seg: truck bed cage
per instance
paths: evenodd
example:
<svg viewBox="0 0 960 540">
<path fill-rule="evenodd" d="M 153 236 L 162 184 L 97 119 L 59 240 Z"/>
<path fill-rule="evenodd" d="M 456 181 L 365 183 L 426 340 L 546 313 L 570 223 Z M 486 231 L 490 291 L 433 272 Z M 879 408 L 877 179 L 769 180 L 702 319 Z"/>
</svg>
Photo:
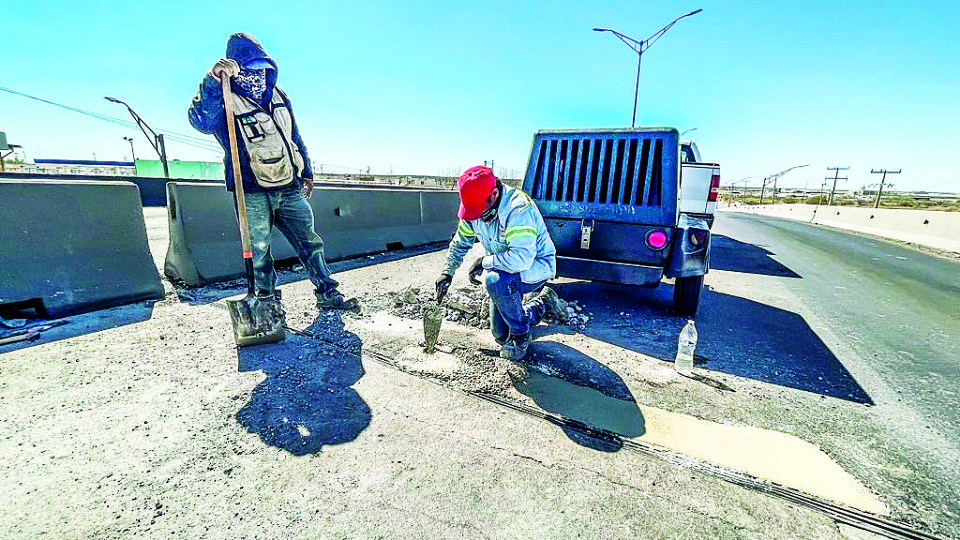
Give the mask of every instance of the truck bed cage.
<svg viewBox="0 0 960 540">
<path fill-rule="evenodd" d="M 523 188 L 537 201 L 543 215 L 573 217 L 587 213 L 601 217 L 615 218 L 619 221 L 631 221 L 642 216 L 649 222 L 672 222 L 676 216 L 679 149 L 679 136 L 675 128 L 615 128 L 588 130 L 543 130 L 535 133 Z"/>
</svg>

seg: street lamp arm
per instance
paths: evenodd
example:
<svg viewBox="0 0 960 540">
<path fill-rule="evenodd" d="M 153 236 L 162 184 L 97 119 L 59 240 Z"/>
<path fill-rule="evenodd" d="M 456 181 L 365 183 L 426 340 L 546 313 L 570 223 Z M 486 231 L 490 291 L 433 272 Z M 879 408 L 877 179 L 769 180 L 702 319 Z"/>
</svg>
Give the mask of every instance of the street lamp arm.
<svg viewBox="0 0 960 540">
<path fill-rule="evenodd" d="M 601 28 L 593 28 L 593 31 L 600 32 L 608 32 L 614 35 L 632 49 L 636 52 L 642 54 L 642 42 L 636 40 L 617 31 L 611 29 Z"/>
<path fill-rule="evenodd" d="M 162 154 L 158 144 L 158 136 L 154 130 L 147 125 L 145 121 L 126 103 L 116 98 L 105 95 L 104 99 L 111 102 L 121 104 L 125 106 L 129 113 L 150 143 L 158 154 Z"/>
<path fill-rule="evenodd" d="M 774 180 L 775 180 L 784 175 L 788 172 L 794 169 L 805 167 L 809 166 L 809 164 L 805 164 L 805 165 L 794 166 L 775 174 L 768 177 L 769 179 Z"/>
<path fill-rule="evenodd" d="M 146 123 L 128 104 L 114 97 L 105 96 L 104 99 L 111 102 L 124 105 L 150 143 L 157 153 L 163 165 L 164 177 L 169 179 L 169 171 L 163 135 L 159 135 L 151 128 Z"/>
<path fill-rule="evenodd" d="M 674 25 L 681 19 L 697 14 L 704 10 L 701 8 L 676 18 L 665 26 L 660 30 L 652 35 L 642 42 L 644 45 L 644 50 L 648 49 L 651 45 L 663 35 Z"/>
</svg>

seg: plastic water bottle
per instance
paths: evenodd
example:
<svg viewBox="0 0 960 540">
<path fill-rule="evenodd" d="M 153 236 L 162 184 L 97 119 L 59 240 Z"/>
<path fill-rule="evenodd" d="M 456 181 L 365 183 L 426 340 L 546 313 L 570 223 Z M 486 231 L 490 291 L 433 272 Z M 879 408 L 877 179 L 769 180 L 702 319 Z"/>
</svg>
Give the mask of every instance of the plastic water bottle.
<svg viewBox="0 0 960 540">
<path fill-rule="evenodd" d="M 682 375 L 691 375 L 694 364 L 694 357 L 698 336 L 694 321 L 689 319 L 682 329 L 679 335 L 678 346 L 675 361 L 675 370 Z"/>
</svg>

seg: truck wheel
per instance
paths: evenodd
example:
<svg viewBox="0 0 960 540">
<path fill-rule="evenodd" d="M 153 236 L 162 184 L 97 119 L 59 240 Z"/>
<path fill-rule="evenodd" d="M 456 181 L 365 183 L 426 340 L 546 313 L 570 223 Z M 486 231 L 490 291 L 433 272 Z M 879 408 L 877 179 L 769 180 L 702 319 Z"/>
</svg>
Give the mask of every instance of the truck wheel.
<svg viewBox="0 0 960 540">
<path fill-rule="evenodd" d="M 698 308 L 703 279 L 703 275 L 680 278 L 675 278 L 674 292 L 673 297 L 675 310 L 677 314 L 684 316 L 691 316 L 695 315 Z"/>
</svg>

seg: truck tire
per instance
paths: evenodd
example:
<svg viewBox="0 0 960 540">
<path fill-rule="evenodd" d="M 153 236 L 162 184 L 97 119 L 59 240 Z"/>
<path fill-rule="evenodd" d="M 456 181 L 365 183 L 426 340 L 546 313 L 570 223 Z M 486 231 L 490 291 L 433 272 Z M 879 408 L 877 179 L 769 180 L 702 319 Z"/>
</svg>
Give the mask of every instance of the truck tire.
<svg viewBox="0 0 960 540">
<path fill-rule="evenodd" d="M 683 316 L 694 316 L 697 312 L 703 281 L 703 275 L 680 278 L 675 278 L 674 292 L 673 294 L 674 308 L 676 313 Z"/>
</svg>

